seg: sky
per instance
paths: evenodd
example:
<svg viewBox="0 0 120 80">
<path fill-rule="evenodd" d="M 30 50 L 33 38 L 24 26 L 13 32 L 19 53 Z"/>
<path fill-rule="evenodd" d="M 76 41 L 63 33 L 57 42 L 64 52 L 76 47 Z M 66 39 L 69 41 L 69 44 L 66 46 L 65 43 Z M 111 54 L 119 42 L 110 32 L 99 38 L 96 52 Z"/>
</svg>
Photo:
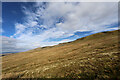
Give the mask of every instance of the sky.
<svg viewBox="0 0 120 80">
<path fill-rule="evenodd" d="M 118 3 L 116 2 L 3 2 L 2 5 L 2 20 L 0 20 L 2 24 L 1 33 L 3 34 L 0 36 L 2 39 L 2 52 L 4 53 L 13 52 L 11 53 L 17 52 L 21 52 L 45 46 L 51 46 L 56 45 L 60 43 L 73 41 L 79 38 L 83 37 L 100 32 L 107 31 L 117 30 L 118 28 Z"/>
</svg>

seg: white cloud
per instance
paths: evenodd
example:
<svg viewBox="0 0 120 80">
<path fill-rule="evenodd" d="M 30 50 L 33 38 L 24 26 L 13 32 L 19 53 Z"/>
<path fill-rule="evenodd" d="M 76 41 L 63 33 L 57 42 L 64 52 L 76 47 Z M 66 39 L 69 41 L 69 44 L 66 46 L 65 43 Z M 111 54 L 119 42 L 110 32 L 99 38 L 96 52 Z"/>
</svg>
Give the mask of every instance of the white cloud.
<svg viewBox="0 0 120 80">
<path fill-rule="evenodd" d="M 4 31 L 2 28 L 2 21 L 3 23 L 1 16 L 0 19 L 0 36 Z"/>
<path fill-rule="evenodd" d="M 4 31 L 1 27 L 0 30 L 0 36 Z"/>
<path fill-rule="evenodd" d="M 26 15 L 26 16 L 23 23 L 17 23 L 15 24 L 16 28 L 16 33 L 12 36 L 11 37 L 15 38 L 21 42 L 17 43 L 16 42 L 16 46 L 23 48 L 23 47 L 27 49 L 29 48 L 29 49 L 38 47 L 42 46 L 53 45 L 63 42 L 67 42 L 65 41 L 67 40 L 58 41 L 47 41 L 50 39 L 65 38 L 74 35 L 74 33 L 78 31 L 82 32 L 87 31 L 92 31 L 93 33 L 102 31 L 107 30 L 113 30 L 117 28 L 115 27 L 114 29 L 107 26 L 106 25 L 117 23 L 118 19 L 118 11 L 117 13 L 118 7 L 118 3 L 97 3 L 93 2 L 86 3 L 88 2 L 76 3 L 64 3 L 60 2 L 56 3 L 55 2 L 51 3 L 46 3 L 44 6 L 43 3 L 36 3 L 33 7 L 36 7 L 36 10 L 32 10 L 32 7 L 30 9 L 25 7 L 23 7 L 23 11 Z M 62 18 L 62 20 L 60 23 L 56 23 L 59 22 L 59 18 Z M 72 40 L 68 40 L 67 41 L 71 41 Z"/>
<path fill-rule="evenodd" d="M 33 22 L 31 22 L 31 26 L 36 26 L 37 24 L 37 22 L 35 21 Z"/>
<path fill-rule="evenodd" d="M 21 43 L 19 41 L 13 38 L 6 37 L 4 36 L 0 36 L 0 43 L 2 43 L 2 46 L 0 46 L 0 51 L 1 49 L 3 53 L 8 52 L 18 52 L 28 50 L 30 48 L 19 47 L 15 44 L 17 43 Z"/>
<path fill-rule="evenodd" d="M 57 26 L 63 30 L 70 32 L 73 32 L 77 30 L 78 32 L 78 30 L 81 31 L 85 30 L 88 31 L 97 31 L 106 29 L 107 27 L 104 26 L 107 25 L 117 22 L 117 16 L 118 18 L 117 13 L 118 15 L 117 8 L 117 3 L 81 3 L 77 6 L 74 5 L 72 9 L 73 9 L 70 14 L 66 14 L 65 18 L 68 19 L 65 22 Z"/>
</svg>

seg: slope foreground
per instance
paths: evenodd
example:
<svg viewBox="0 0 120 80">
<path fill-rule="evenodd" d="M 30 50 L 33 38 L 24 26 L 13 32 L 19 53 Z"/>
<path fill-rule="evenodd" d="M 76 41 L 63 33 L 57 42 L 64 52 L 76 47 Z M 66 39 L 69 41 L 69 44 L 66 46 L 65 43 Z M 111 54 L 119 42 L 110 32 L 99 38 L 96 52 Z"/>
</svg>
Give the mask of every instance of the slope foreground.
<svg viewBox="0 0 120 80">
<path fill-rule="evenodd" d="M 84 78 L 95 79 L 106 78 L 104 79 L 111 78 L 119 78 L 120 80 L 119 72 L 120 74 L 120 59 L 119 47 L 118 45 L 120 42 L 118 39 L 118 30 L 116 31 L 112 31 L 99 33 L 95 34 L 82 38 L 79 39 L 72 42 L 64 43 L 55 46 L 51 46 L 39 48 L 25 52 L 18 53 L 14 54 L 7 55 L 2 57 L 2 77 L 5 78 Z"/>
</svg>

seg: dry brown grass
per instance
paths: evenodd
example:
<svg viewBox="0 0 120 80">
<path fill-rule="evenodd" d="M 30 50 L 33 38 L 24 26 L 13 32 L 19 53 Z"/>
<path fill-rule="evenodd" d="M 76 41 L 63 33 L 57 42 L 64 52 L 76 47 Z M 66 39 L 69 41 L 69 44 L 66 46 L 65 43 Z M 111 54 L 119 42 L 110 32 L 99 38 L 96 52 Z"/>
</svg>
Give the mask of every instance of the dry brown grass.
<svg viewBox="0 0 120 80">
<path fill-rule="evenodd" d="M 120 43 L 118 40 L 118 31 L 109 31 L 111 32 L 99 33 L 85 37 L 72 42 L 61 44 L 55 46 L 49 47 L 39 48 L 25 52 L 24 52 L 3 56 L 2 69 L 2 77 L 5 78 L 62 78 L 60 77 L 69 78 L 89 78 L 93 79 L 106 78 L 120 78 L 118 73 L 120 73 L 120 53 L 117 51 L 119 50 L 118 43 Z"/>
</svg>

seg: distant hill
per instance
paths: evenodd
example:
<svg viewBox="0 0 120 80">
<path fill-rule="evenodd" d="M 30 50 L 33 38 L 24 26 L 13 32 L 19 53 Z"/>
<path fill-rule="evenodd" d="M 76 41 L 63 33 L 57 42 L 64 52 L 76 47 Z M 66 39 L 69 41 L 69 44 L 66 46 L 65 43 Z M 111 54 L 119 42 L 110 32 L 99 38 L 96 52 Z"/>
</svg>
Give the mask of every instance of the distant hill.
<svg viewBox="0 0 120 80">
<path fill-rule="evenodd" d="M 4 54 L 15 53 L 19 53 L 17 52 L 3 52 L 0 54 Z"/>
<path fill-rule="evenodd" d="M 39 48 L 38 48 L 28 51 L 14 54 L 3 56 L 2 65 L 2 77 L 5 78 L 74 78 L 91 79 L 91 80 L 96 79 L 109 79 L 107 78 L 114 79 L 120 79 L 120 59 L 119 46 L 118 46 L 120 42 L 118 39 L 118 30 L 114 31 L 103 32 L 84 37 L 71 42 L 66 43 L 62 43 L 58 45 Z"/>
</svg>

